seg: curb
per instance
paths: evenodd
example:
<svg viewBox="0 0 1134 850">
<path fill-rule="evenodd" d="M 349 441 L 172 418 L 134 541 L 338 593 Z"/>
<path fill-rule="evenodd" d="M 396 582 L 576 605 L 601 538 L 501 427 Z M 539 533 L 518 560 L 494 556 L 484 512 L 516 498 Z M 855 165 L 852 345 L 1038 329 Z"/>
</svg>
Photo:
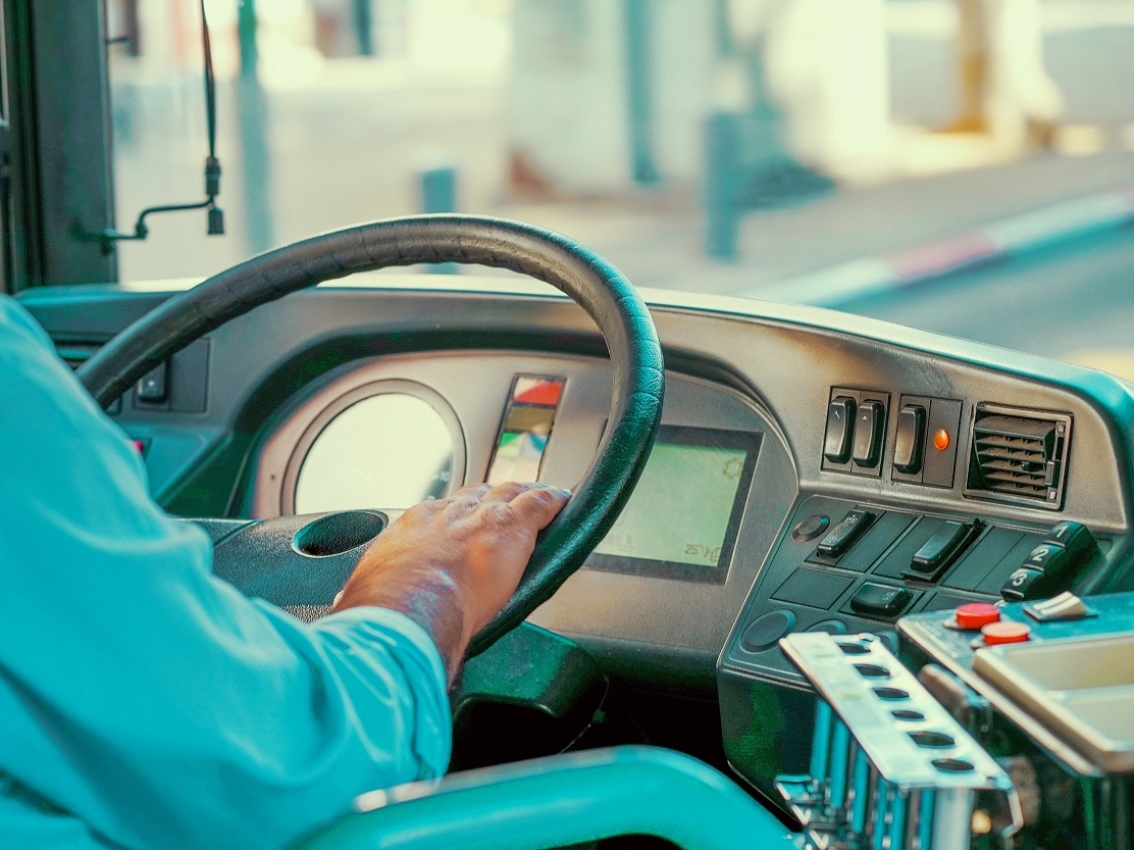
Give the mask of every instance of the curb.
<svg viewBox="0 0 1134 850">
<path fill-rule="evenodd" d="M 927 243 L 906 250 L 858 259 L 823 270 L 737 293 L 740 297 L 827 307 L 841 307 L 862 298 L 917 286 L 977 267 L 1134 222 L 1134 185 L 1122 189 L 1083 197 L 1003 220 L 941 240 Z"/>
</svg>

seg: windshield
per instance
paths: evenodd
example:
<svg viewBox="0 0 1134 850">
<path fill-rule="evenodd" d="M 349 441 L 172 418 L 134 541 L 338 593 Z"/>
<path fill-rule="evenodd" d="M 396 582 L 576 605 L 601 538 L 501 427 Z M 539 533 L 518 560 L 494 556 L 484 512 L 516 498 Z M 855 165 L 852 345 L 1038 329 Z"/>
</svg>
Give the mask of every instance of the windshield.
<svg viewBox="0 0 1134 850">
<path fill-rule="evenodd" d="M 1134 324 L 1134 234 L 1134 120 L 1134 4 L 1128 0 L 820 0 L 243 0 L 207 0 L 217 91 L 217 142 L 227 234 L 207 236 L 203 211 L 153 217 L 147 241 L 118 245 L 122 282 L 205 277 L 264 250 L 356 222 L 426 211 L 454 210 L 520 219 L 560 231 L 604 253 L 637 285 L 818 304 L 1101 367 L 1134 379 L 1134 359 L 1126 351 Z M 117 216 L 123 228 L 146 206 L 199 200 L 207 142 L 198 0 L 108 0 L 109 33 L 126 37 L 110 46 Z"/>
</svg>

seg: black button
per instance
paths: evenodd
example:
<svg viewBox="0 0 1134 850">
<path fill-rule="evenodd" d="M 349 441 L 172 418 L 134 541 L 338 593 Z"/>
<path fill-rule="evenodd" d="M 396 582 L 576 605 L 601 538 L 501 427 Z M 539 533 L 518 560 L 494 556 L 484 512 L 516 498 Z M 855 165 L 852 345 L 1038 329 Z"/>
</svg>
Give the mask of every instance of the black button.
<svg viewBox="0 0 1134 850">
<path fill-rule="evenodd" d="M 857 465 L 868 468 L 876 466 L 879 461 L 885 424 L 885 408 L 880 401 L 864 401 L 859 408 L 855 418 L 852 458 Z"/>
<path fill-rule="evenodd" d="M 933 731 L 923 730 L 911 733 L 910 736 L 918 746 L 925 748 L 936 749 L 945 749 L 955 746 L 955 740 L 950 736 L 943 733 Z"/>
<path fill-rule="evenodd" d="M 1020 566 L 1041 572 L 1053 579 L 1062 576 L 1071 565 L 1070 555 L 1064 547 L 1054 543 L 1042 543 L 1032 549 Z"/>
<path fill-rule="evenodd" d="M 1062 547 L 1068 552 L 1072 559 L 1078 559 L 1079 556 L 1088 552 L 1093 555 L 1097 549 L 1097 544 L 1088 528 L 1079 523 L 1068 521 L 1063 521 L 1053 526 L 1044 539 L 1043 543 L 1056 544 Z"/>
<path fill-rule="evenodd" d="M 1002 598 L 1009 602 L 1039 598 L 1048 595 L 1053 581 L 1044 573 L 1037 570 L 1021 567 L 1012 573 L 1004 583 L 1000 591 Z"/>
<path fill-rule="evenodd" d="M 139 381 L 136 387 L 136 400 L 150 404 L 165 402 L 167 391 L 167 364 L 163 363 L 143 376 Z"/>
<path fill-rule="evenodd" d="M 849 655 L 862 655 L 871 653 L 871 647 L 867 644 L 855 641 L 849 642 L 837 642 L 837 645 L 844 654 Z"/>
<path fill-rule="evenodd" d="M 824 446 L 824 455 L 831 463 L 846 463 L 851 449 L 851 437 L 856 408 L 855 401 L 848 397 L 838 397 L 830 402 L 827 413 L 826 432 Z"/>
<path fill-rule="evenodd" d="M 850 601 L 851 608 L 858 613 L 870 616 L 892 618 L 900 614 L 909 605 L 913 595 L 905 588 L 882 585 L 867 581 L 855 594 Z"/>
<path fill-rule="evenodd" d="M 805 632 L 821 632 L 833 635 L 846 635 L 848 630 L 846 624 L 837 619 L 827 619 L 816 623 L 807 628 Z"/>
<path fill-rule="evenodd" d="M 818 545 L 817 552 L 821 557 L 831 559 L 838 558 L 858 540 L 875 518 L 874 514 L 865 510 L 857 509 L 849 512 L 830 532 Z"/>
<path fill-rule="evenodd" d="M 814 514 L 800 521 L 792 530 L 791 535 L 793 540 L 798 543 L 810 541 L 825 531 L 831 522 L 827 515 Z"/>
<path fill-rule="evenodd" d="M 932 582 L 964 549 L 972 535 L 973 527 L 954 521 L 946 521 L 918 550 L 911 559 L 910 568 L 905 574 L 910 577 Z"/>
<path fill-rule="evenodd" d="M 904 405 L 898 415 L 894 454 L 894 466 L 902 473 L 915 474 L 921 471 L 925 433 L 926 409 L 919 405 Z"/>
<path fill-rule="evenodd" d="M 759 652 L 774 646 L 781 638 L 790 633 L 796 622 L 795 614 L 787 610 L 775 610 L 761 615 L 746 628 L 741 639 L 741 647 L 750 652 Z"/>
</svg>

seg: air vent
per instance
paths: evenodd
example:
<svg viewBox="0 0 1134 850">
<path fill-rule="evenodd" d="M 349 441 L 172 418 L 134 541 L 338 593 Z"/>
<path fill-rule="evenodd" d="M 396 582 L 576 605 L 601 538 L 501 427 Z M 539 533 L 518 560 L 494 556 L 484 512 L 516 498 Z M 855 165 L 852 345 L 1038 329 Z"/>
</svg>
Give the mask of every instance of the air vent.
<svg viewBox="0 0 1134 850">
<path fill-rule="evenodd" d="M 966 496 L 1039 506 L 1054 510 L 1061 509 L 1067 470 L 1067 456 L 1070 438 L 1071 419 L 1068 415 L 1049 412 L 1011 409 L 987 404 L 977 405 L 973 429 Z"/>
</svg>

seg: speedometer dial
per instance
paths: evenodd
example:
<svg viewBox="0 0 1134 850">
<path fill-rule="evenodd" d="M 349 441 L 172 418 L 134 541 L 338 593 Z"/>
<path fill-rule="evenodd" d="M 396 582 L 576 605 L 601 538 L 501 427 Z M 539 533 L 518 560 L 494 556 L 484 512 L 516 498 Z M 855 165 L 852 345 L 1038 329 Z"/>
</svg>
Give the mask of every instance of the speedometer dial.
<svg viewBox="0 0 1134 850">
<path fill-rule="evenodd" d="M 454 476 L 460 476 L 464 470 L 454 470 L 456 456 L 452 428 L 434 406 L 417 395 L 400 392 L 385 392 L 353 402 L 336 414 L 316 436 L 304 458 L 297 479 L 294 504 L 297 514 L 364 508 L 404 509 L 421 501 L 446 495 L 452 489 Z"/>
</svg>

